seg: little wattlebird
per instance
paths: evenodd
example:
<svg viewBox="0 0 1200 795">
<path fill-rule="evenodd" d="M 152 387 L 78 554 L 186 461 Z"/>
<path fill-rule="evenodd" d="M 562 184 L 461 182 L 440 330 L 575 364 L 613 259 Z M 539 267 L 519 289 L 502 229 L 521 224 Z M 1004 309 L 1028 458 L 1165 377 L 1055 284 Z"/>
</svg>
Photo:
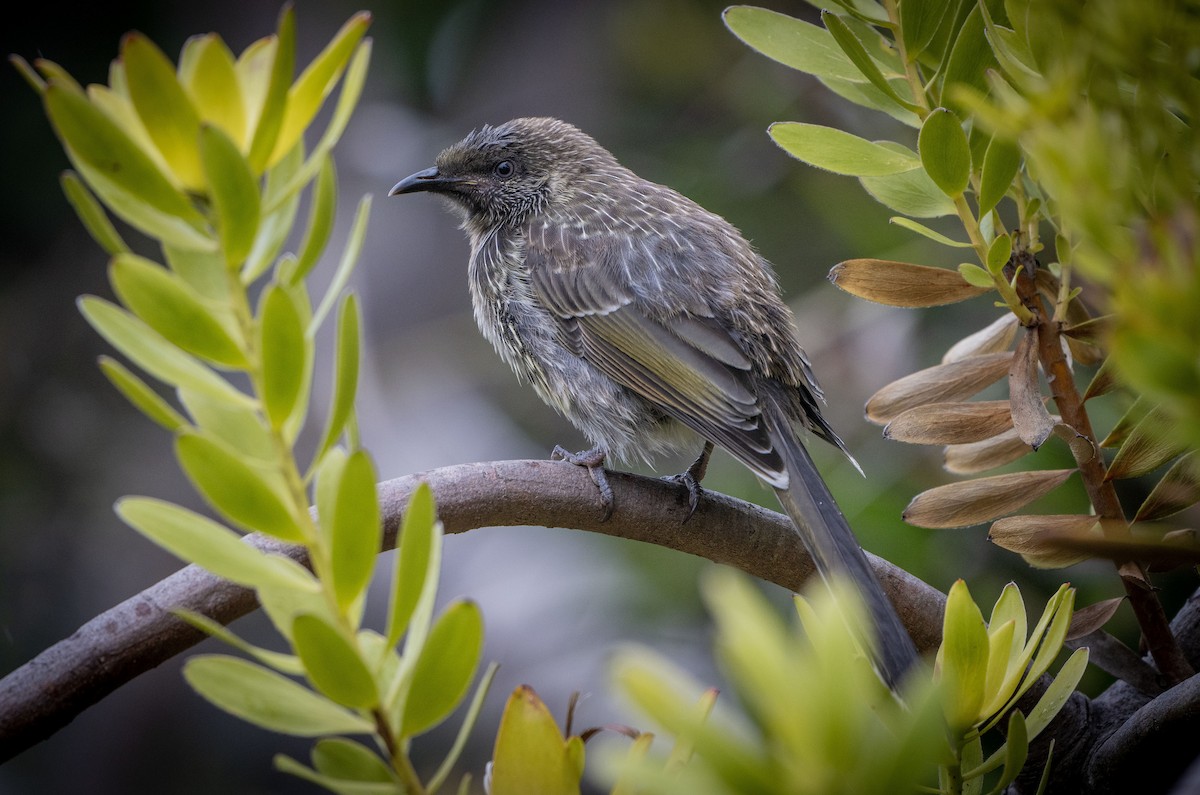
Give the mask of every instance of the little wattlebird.
<svg viewBox="0 0 1200 795">
<path fill-rule="evenodd" d="M 461 216 L 471 244 L 468 278 L 477 325 L 507 363 L 590 440 L 595 449 L 575 454 L 556 447 L 555 456 L 588 467 L 608 515 L 613 499 L 602 467 L 606 456 L 646 458 L 700 437 L 706 442 L 698 460 L 678 479 L 687 486 L 694 511 L 712 444 L 721 446 L 773 488 L 822 576 L 843 575 L 855 583 L 868 607 L 879 645 L 876 662 L 886 680 L 894 685 L 915 657 L 914 647 L 796 432 L 800 425 L 849 454 L 818 408 L 823 396 L 795 336 L 792 315 L 783 302 L 772 269 L 731 224 L 667 187 L 648 182 L 620 165 L 612 154 L 574 126 L 551 118 L 525 118 L 478 129 L 437 156 L 436 165 L 399 181 L 389 195 L 428 191 L 443 195 Z"/>
</svg>

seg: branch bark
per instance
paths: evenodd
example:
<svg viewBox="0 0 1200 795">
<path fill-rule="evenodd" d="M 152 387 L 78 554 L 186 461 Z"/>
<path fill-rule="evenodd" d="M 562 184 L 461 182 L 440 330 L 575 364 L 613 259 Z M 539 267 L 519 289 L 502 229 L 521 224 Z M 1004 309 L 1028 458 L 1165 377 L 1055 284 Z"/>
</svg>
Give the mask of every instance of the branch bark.
<svg viewBox="0 0 1200 795">
<path fill-rule="evenodd" d="M 686 491 L 662 480 L 621 473 L 609 473 L 617 504 L 611 519 L 605 522 L 587 471 L 570 464 L 546 461 L 510 461 L 452 466 L 390 480 L 378 485 L 385 526 L 384 550 L 393 548 L 404 507 L 420 481 L 431 484 L 447 534 L 494 526 L 526 526 L 570 527 L 664 546 L 735 567 L 795 592 L 815 571 L 786 516 L 707 490 L 695 514 L 684 524 L 688 509 Z M 84 624 L 80 629 L 0 680 L 0 763 L 49 736 L 123 684 L 199 642 L 205 635 L 172 615 L 174 610 L 191 610 L 226 624 L 259 607 L 253 592 L 216 577 L 192 564 Z M 939 646 L 944 595 L 896 566 L 868 554 L 871 563 L 920 651 L 930 651 Z M 246 543 L 307 563 L 304 549 L 254 534 Z"/>
</svg>

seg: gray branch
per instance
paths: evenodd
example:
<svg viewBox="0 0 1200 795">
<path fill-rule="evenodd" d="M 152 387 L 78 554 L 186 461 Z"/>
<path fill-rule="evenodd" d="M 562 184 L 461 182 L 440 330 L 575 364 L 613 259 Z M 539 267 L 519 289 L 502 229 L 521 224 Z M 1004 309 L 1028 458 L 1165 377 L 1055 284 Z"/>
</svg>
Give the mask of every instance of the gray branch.
<svg viewBox="0 0 1200 795">
<path fill-rule="evenodd" d="M 385 525 L 384 549 L 393 549 L 404 506 L 421 480 L 431 484 L 447 534 L 494 526 L 530 526 L 567 527 L 652 543 L 726 564 L 791 590 L 798 590 L 815 571 L 785 516 L 714 492 L 706 492 L 697 512 L 684 524 L 688 504 L 683 488 L 660 480 L 619 473 L 609 475 L 618 506 L 610 519 L 603 523 L 594 485 L 584 470 L 569 464 L 545 461 L 511 461 L 452 466 L 387 481 L 379 486 Z M 84 624 L 80 629 L 0 680 L 0 763 L 49 736 L 123 684 L 201 641 L 206 636 L 174 616 L 172 610 L 190 610 L 226 624 L 258 608 L 254 592 L 223 580 L 192 564 Z M 886 561 L 871 556 L 871 562 L 920 651 L 931 651 L 940 643 L 943 594 Z M 247 537 L 247 543 L 306 562 L 305 550 L 257 535 Z"/>
</svg>

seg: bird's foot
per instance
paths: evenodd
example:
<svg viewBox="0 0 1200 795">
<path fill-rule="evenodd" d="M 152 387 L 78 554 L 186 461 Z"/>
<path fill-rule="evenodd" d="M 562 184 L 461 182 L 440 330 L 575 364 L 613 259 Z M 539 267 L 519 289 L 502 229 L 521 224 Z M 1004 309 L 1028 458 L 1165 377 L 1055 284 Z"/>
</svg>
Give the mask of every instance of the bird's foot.
<svg viewBox="0 0 1200 795">
<path fill-rule="evenodd" d="M 585 451 L 573 453 L 560 446 L 556 446 L 552 452 L 551 459 L 556 461 L 561 460 L 579 466 L 585 467 L 598 490 L 603 514 L 602 521 L 607 521 L 612 515 L 615 503 L 613 493 L 603 466 L 606 456 L 606 451 L 602 448 L 598 447 Z"/>
<path fill-rule="evenodd" d="M 697 510 L 702 490 L 700 483 L 706 473 L 709 458 L 713 450 L 712 442 L 706 442 L 704 449 L 698 457 L 688 468 L 685 472 L 663 478 L 668 481 L 682 485 L 688 490 L 689 511 L 682 521 L 686 523 Z"/>
</svg>

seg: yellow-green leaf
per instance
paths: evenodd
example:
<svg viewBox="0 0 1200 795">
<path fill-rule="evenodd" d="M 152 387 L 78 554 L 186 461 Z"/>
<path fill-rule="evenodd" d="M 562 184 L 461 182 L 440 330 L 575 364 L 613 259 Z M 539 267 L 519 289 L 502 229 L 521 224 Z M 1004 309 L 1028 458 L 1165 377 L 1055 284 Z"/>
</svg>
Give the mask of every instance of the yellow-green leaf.
<svg viewBox="0 0 1200 795">
<path fill-rule="evenodd" d="M 569 755 L 566 742 L 547 708 L 530 686 L 520 686 L 511 695 L 506 705 L 497 735 L 492 762 L 491 795 L 579 795 L 582 767 Z"/>
<path fill-rule="evenodd" d="M 241 151 L 248 145 L 246 111 L 241 85 L 236 70 L 234 57 L 225 42 L 218 36 L 212 33 L 190 39 L 184 47 L 189 56 L 180 60 L 179 77 L 203 121 L 220 128 Z"/>
<path fill-rule="evenodd" d="M 357 709 L 371 709 L 379 704 L 379 695 L 374 678 L 359 652 L 341 633 L 317 615 L 302 614 L 295 617 L 292 628 L 292 642 L 309 679 L 319 691 L 338 704 Z"/>
<path fill-rule="evenodd" d="M 986 627 L 979 609 L 972 599 L 965 583 L 960 578 L 952 587 L 947 597 L 943 627 L 943 642 L 939 656 L 941 677 L 947 686 L 946 719 L 950 725 L 959 730 L 967 729 L 977 722 L 983 702 L 989 652 L 989 641 Z"/>
<path fill-rule="evenodd" d="M 172 407 L 163 398 L 141 379 L 116 360 L 106 356 L 100 356 L 99 363 L 101 370 L 111 383 L 137 408 L 150 419 L 168 431 L 174 431 L 187 424 L 187 420 Z"/>
<path fill-rule="evenodd" d="M 189 479 L 210 503 L 231 521 L 249 530 L 262 532 L 290 542 L 303 542 L 305 538 L 281 491 L 273 485 L 257 470 L 248 465 L 237 452 L 213 438 L 196 432 L 185 431 L 176 438 L 176 455 Z"/>
<path fill-rule="evenodd" d="M 195 389 L 222 400 L 249 403 L 251 399 L 213 371 L 168 341 L 143 321 L 108 301 L 92 296 L 83 296 L 78 302 L 80 310 L 87 320 L 106 340 L 152 376 L 171 385 Z"/>
<path fill-rule="evenodd" d="M 359 344 L 359 317 L 358 302 L 353 294 L 347 294 L 344 299 L 338 316 L 333 394 L 325 430 L 317 450 L 318 458 L 334 444 L 345 428 L 354 408 L 360 363 Z"/>
<path fill-rule="evenodd" d="M 336 213 L 337 196 L 336 185 L 336 173 L 332 156 L 325 155 L 311 195 L 311 205 L 304 237 L 300 247 L 297 262 L 289 277 L 289 282 L 297 283 L 305 278 L 316 265 L 330 238 Z"/>
<path fill-rule="evenodd" d="M 194 563 L 227 580 L 251 588 L 267 585 L 317 592 L 317 584 L 310 573 L 294 561 L 280 556 L 267 554 L 244 542 L 239 534 L 208 518 L 172 503 L 145 497 L 123 497 L 116 505 L 116 513 L 129 525 L 157 544 L 186 562 Z"/>
<path fill-rule="evenodd" d="M 829 32 L 815 25 L 774 11 L 748 6 L 732 6 L 723 13 L 724 23 L 736 36 L 753 49 L 782 64 L 818 77 L 861 82 L 863 77 L 839 47 Z"/>
<path fill-rule="evenodd" d="M 296 736 L 313 737 L 337 734 L 370 734 L 374 728 L 370 721 L 339 706 L 299 684 L 252 662 L 223 655 L 197 655 L 184 664 L 184 677 L 193 688 L 218 707 L 249 722 L 272 731 Z"/>
<path fill-rule="evenodd" d="M 941 0 L 905 0 L 900 5 L 899 13 L 900 19 L 900 29 L 907 59 L 911 63 L 916 61 L 933 39 L 945 15 L 954 11 L 948 8 Z"/>
<path fill-rule="evenodd" d="M 248 164 L 235 143 L 218 127 L 206 124 L 200 128 L 199 138 L 203 167 L 216 212 L 217 229 L 228 266 L 233 269 L 241 265 L 249 253 L 259 226 L 260 200 L 258 184 Z"/>
<path fill-rule="evenodd" d="M 331 522 L 328 531 L 332 544 L 331 552 L 333 587 L 339 605 L 344 611 L 363 594 L 373 572 L 375 559 L 380 550 L 382 531 L 374 468 L 367 453 L 360 449 L 350 455 L 341 471 L 331 515 L 321 517 L 322 522 Z"/>
<path fill-rule="evenodd" d="M 435 505 L 432 491 L 427 482 L 421 482 L 414 492 L 404 513 L 397 545 L 396 563 L 393 578 L 388 620 L 388 643 L 393 646 L 405 633 L 427 579 L 432 573 L 434 536 L 440 532 L 437 526 Z"/>
<path fill-rule="evenodd" d="M 161 50 L 145 36 L 137 32 L 128 34 L 123 40 L 121 52 L 130 98 L 148 134 L 175 174 L 187 189 L 199 191 L 204 188 L 204 177 L 198 146 L 200 119 L 195 107 L 177 78 L 174 66 Z"/>
<path fill-rule="evenodd" d="M 273 152 L 266 164 L 268 168 L 285 155 L 298 141 L 337 82 L 358 43 L 362 38 L 371 21 L 371 13 L 360 11 L 351 17 L 342 27 L 333 39 L 310 64 L 290 88 L 287 95 L 286 108 Z"/>
<path fill-rule="evenodd" d="M 269 54 L 271 58 L 268 75 L 254 74 L 255 81 L 249 81 L 242 75 L 249 71 L 250 64 L 261 69 L 260 61 L 247 60 L 248 68 L 239 72 L 244 87 L 248 82 L 265 81 L 265 90 L 260 90 L 258 85 L 251 86 L 247 93 L 248 98 L 262 103 L 252 107 L 250 117 L 256 121 L 247 159 L 254 174 L 259 174 L 265 171 L 275 147 L 287 108 L 287 94 L 291 84 L 295 65 L 296 39 L 294 9 L 288 4 L 281 12 L 276 36 Z M 257 52 L 263 54 L 267 48 L 263 47 Z"/>
<path fill-rule="evenodd" d="M 65 195 L 83 224 L 95 241 L 110 255 L 129 251 L 128 246 L 115 228 L 100 204 L 84 184 L 77 174 L 69 170 L 63 172 L 59 182 Z"/>
<path fill-rule="evenodd" d="M 123 303 L 148 325 L 179 348 L 227 367 L 242 368 L 246 366 L 245 354 L 231 332 L 232 322 L 216 313 L 222 308 L 199 296 L 181 279 L 156 263 L 133 254 L 125 253 L 114 257 L 109 269 L 110 282 Z"/>
<path fill-rule="evenodd" d="M 263 399 L 267 415 L 276 429 L 281 428 L 291 413 L 304 386 L 306 347 L 311 344 L 306 338 L 300 314 L 286 290 L 278 284 L 272 284 L 267 289 L 261 303 L 259 313 L 259 349 L 261 357 Z"/>
<path fill-rule="evenodd" d="M 204 221 L 183 192 L 179 190 L 146 153 L 106 114 L 90 102 L 82 93 L 51 81 L 43 95 L 46 111 L 60 139 L 74 157 L 82 171 L 86 167 L 123 192 L 162 213 L 181 219 L 189 224 L 199 227 Z M 93 187 L 100 192 L 101 186 L 93 183 Z"/>
<path fill-rule="evenodd" d="M 439 724 L 457 707 L 467 692 L 481 657 L 484 635 L 482 615 L 477 605 L 470 601 L 459 601 L 449 605 L 433 626 L 414 669 L 411 688 L 406 702 L 400 735 L 405 738 L 418 735 Z"/>
</svg>

